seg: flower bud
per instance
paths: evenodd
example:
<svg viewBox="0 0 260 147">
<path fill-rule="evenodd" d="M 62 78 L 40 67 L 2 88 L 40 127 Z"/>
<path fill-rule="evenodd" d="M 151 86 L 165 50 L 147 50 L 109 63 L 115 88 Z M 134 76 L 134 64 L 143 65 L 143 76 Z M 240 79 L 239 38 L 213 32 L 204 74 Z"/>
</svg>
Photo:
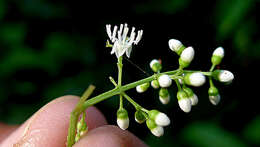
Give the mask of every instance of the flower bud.
<svg viewBox="0 0 260 147">
<path fill-rule="evenodd" d="M 198 98 L 196 94 L 195 95 L 191 88 L 186 87 L 182 89 L 187 93 L 187 94 L 190 100 L 191 100 L 191 104 L 194 106 L 195 104 L 196 106 L 198 102 Z"/>
<path fill-rule="evenodd" d="M 193 72 L 195 73 L 188 73 L 184 75 L 184 82 L 188 85 L 194 86 L 197 87 L 201 86 L 205 83 L 206 79 L 204 75 L 202 73 L 198 72 Z"/>
<path fill-rule="evenodd" d="M 158 79 L 158 80 L 160 87 L 167 88 L 167 87 L 171 86 L 172 82 L 172 80 L 168 75 L 164 74 L 165 75 L 161 75 Z"/>
<path fill-rule="evenodd" d="M 153 59 L 150 63 L 150 67 L 153 71 L 157 73 L 159 71 L 162 69 L 162 65 L 161 64 L 157 59 Z"/>
<path fill-rule="evenodd" d="M 161 88 L 159 92 L 159 100 L 160 100 L 162 104 L 168 104 L 170 100 L 170 96 L 168 90 L 165 88 Z"/>
<path fill-rule="evenodd" d="M 158 111 L 159 110 L 152 110 L 148 112 L 149 117 L 151 120 L 155 120 L 153 121 L 157 124 L 155 125 L 162 126 L 168 126 L 170 124 L 170 120 L 167 115 L 163 113 Z"/>
<path fill-rule="evenodd" d="M 213 86 L 211 86 L 208 91 L 209 97 L 210 102 L 214 105 L 216 105 L 220 102 L 221 96 L 220 96 L 217 88 Z"/>
<path fill-rule="evenodd" d="M 213 65 L 219 65 L 221 62 L 224 56 L 224 49 L 221 47 L 217 47 L 219 48 L 215 49 L 211 58 L 211 61 Z"/>
<path fill-rule="evenodd" d="M 135 121 L 141 124 L 142 123 L 146 120 L 146 118 L 144 114 L 145 113 L 139 110 L 138 109 L 135 113 Z"/>
<path fill-rule="evenodd" d="M 126 130 L 129 126 L 129 121 L 128 114 L 127 110 L 126 110 L 123 108 L 122 108 L 118 110 L 117 113 L 117 124 L 121 129 Z"/>
<path fill-rule="evenodd" d="M 136 87 L 136 91 L 139 93 L 143 93 L 144 92 L 149 88 L 150 84 L 149 83 L 146 83 L 139 85 Z"/>
<path fill-rule="evenodd" d="M 213 70 L 213 75 L 214 79 L 219 80 L 217 81 L 223 82 L 229 84 L 227 83 L 231 83 L 234 78 L 234 77 L 233 73 L 227 70 L 215 70 L 214 72 Z"/>
<path fill-rule="evenodd" d="M 183 68 L 184 68 L 188 67 L 192 60 L 193 60 L 194 56 L 195 53 L 193 48 L 191 47 L 187 47 L 189 48 L 185 48 L 181 54 L 179 60 L 179 65 Z"/>
<path fill-rule="evenodd" d="M 177 53 L 179 56 L 185 48 L 182 43 L 178 40 L 174 39 L 170 39 L 168 43 L 169 44 L 169 48 L 173 51 Z"/>
<path fill-rule="evenodd" d="M 158 89 L 160 86 L 158 80 L 154 80 L 150 82 L 152 83 L 151 84 L 154 89 Z"/>
<path fill-rule="evenodd" d="M 182 90 L 181 90 L 177 92 L 177 97 L 179 106 L 183 111 L 187 113 L 191 111 L 191 101 L 188 97 L 186 92 Z"/>
<path fill-rule="evenodd" d="M 153 120 L 149 119 L 146 121 L 147 126 L 150 130 L 152 134 L 158 137 L 162 136 L 164 134 L 164 130 L 163 127 L 159 126 L 157 126 L 155 122 Z"/>
</svg>

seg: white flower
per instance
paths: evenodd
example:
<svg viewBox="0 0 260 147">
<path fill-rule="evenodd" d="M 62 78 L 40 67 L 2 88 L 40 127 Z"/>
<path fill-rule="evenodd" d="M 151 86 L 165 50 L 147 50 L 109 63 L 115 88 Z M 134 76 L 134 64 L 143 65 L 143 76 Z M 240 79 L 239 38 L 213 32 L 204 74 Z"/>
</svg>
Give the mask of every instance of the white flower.
<svg viewBox="0 0 260 147">
<path fill-rule="evenodd" d="M 232 81 L 234 79 L 234 75 L 229 71 L 227 70 L 223 70 L 219 73 L 219 77 L 218 78 L 220 82 L 227 82 L 227 83 Z"/>
<path fill-rule="evenodd" d="M 165 105 L 169 103 L 170 99 L 170 95 L 166 96 L 168 97 L 163 97 L 159 96 L 159 99 L 161 103 Z"/>
<path fill-rule="evenodd" d="M 189 63 L 193 60 L 194 56 L 195 53 L 193 48 L 192 47 L 189 47 L 185 48 L 181 54 L 181 57 L 180 57 L 182 61 Z"/>
<path fill-rule="evenodd" d="M 159 112 L 155 117 L 154 119 L 156 124 L 159 126 L 168 126 L 170 123 L 170 119 L 169 118 L 165 113 Z"/>
<path fill-rule="evenodd" d="M 156 127 L 152 129 L 151 130 L 152 134 L 158 137 L 162 136 L 164 134 L 164 130 L 163 127 L 159 126 Z"/>
<path fill-rule="evenodd" d="M 185 112 L 187 113 L 191 111 L 191 104 L 192 106 L 191 101 L 189 98 L 184 98 L 179 100 L 178 101 L 179 107 Z"/>
<path fill-rule="evenodd" d="M 222 58 L 224 57 L 224 49 L 222 47 L 218 47 L 218 48 L 214 50 L 213 54 L 214 56 L 218 56 Z"/>
<path fill-rule="evenodd" d="M 114 43 L 112 49 L 111 54 L 113 54 L 115 53 L 117 57 L 118 58 L 124 54 L 126 52 L 127 57 L 128 57 L 129 59 L 132 48 L 132 44 L 138 44 L 138 43 L 141 39 L 143 32 L 143 30 L 139 30 L 137 33 L 137 38 L 136 36 L 135 29 L 133 26 L 129 37 L 127 36 L 129 29 L 126 23 L 125 25 L 121 24 L 119 29 L 117 32 L 118 27 L 116 26 L 114 26 L 113 33 L 111 31 L 111 25 L 109 24 L 105 26 L 107 27 L 106 28 L 108 36 L 112 43 Z"/>
<path fill-rule="evenodd" d="M 165 75 L 161 75 L 158 79 L 159 85 L 164 88 L 168 87 L 172 84 L 172 80 L 171 79 L 168 75 L 164 74 Z"/>
<path fill-rule="evenodd" d="M 198 101 L 198 98 L 196 94 L 193 94 L 192 98 L 191 96 L 190 98 L 192 106 L 193 106 L 197 105 Z"/>
<path fill-rule="evenodd" d="M 191 73 L 187 74 L 184 76 L 184 80 L 186 84 L 191 85 L 197 87 L 201 86 L 205 83 L 206 79 L 204 75 L 203 74 L 199 72 L 194 72 L 196 73 Z"/>
<path fill-rule="evenodd" d="M 209 96 L 209 98 L 210 102 L 214 105 L 216 105 L 220 102 L 221 96 L 219 94 L 214 96 Z"/>
<path fill-rule="evenodd" d="M 174 39 L 170 39 L 168 43 L 169 45 L 169 47 L 172 51 L 177 52 L 181 49 L 182 46 L 183 48 L 183 44 L 178 40 Z"/>
<path fill-rule="evenodd" d="M 117 121 L 118 126 L 122 129 L 125 130 L 129 127 L 129 118 L 128 117 L 126 118 L 122 119 L 124 118 L 118 118 Z"/>
</svg>

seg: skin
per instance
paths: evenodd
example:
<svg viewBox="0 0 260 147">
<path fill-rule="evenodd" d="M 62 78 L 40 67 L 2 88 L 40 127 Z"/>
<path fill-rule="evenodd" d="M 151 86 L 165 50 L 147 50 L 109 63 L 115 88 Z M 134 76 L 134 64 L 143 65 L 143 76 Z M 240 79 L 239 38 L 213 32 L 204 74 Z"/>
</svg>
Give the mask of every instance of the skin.
<svg viewBox="0 0 260 147">
<path fill-rule="evenodd" d="M 0 123 L 0 147 L 44 147 L 48 146 L 55 147 L 66 147 L 66 142 L 67 132 L 69 124 L 70 113 L 78 102 L 79 97 L 73 96 L 64 96 L 54 100 L 43 107 L 20 126 L 11 126 Z M 143 142 L 131 133 L 127 131 L 122 130 L 116 126 L 108 125 L 106 120 L 102 113 L 95 107 L 91 107 L 86 110 L 86 120 L 88 125 L 89 131 L 86 135 L 83 136 L 81 140 L 74 145 L 74 147 L 137 147 L 148 147 Z"/>
</svg>

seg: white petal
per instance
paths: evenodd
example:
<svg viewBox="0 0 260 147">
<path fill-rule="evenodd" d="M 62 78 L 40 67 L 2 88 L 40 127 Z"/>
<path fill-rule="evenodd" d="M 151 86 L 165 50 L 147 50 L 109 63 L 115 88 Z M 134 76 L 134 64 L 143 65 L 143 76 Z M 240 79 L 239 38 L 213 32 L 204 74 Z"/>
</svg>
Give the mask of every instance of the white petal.
<svg viewBox="0 0 260 147">
<path fill-rule="evenodd" d="M 221 57 L 224 57 L 224 49 L 222 47 L 218 47 L 218 48 L 214 50 L 213 55 Z"/>
<path fill-rule="evenodd" d="M 198 98 L 196 94 L 195 94 L 190 98 L 191 102 L 192 106 L 193 106 L 197 105 L 198 101 Z"/>
<path fill-rule="evenodd" d="M 164 130 L 163 127 L 159 126 L 155 127 L 157 128 L 154 128 L 151 130 L 152 134 L 158 137 L 162 136 L 164 134 Z"/>
<path fill-rule="evenodd" d="M 120 128 L 124 130 L 126 130 L 129 126 L 129 118 L 125 119 L 117 119 L 117 123 Z"/>
<path fill-rule="evenodd" d="M 132 46 L 129 46 L 126 50 L 126 54 L 129 59 L 130 57 L 130 55 L 132 50 Z"/>
<path fill-rule="evenodd" d="M 111 33 L 111 25 L 109 23 L 107 26 L 106 24 L 106 30 L 109 38 L 111 41 L 111 36 L 112 38 Z"/>
<path fill-rule="evenodd" d="M 209 98 L 210 102 L 214 105 L 217 105 L 220 101 L 221 98 L 220 95 L 215 95 L 217 96 L 209 96 Z"/>
<path fill-rule="evenodd" d="M 191 47 L 187 47 L 189 48 L 184 49 L 182 53 L 181 54 L 181 59 L 186 62 L 191 62 L 193 60 L 194 56 L 195 53 L 193 48 Z"/>
<path fill-rule="evenodd" d="M 125 24 L 123 33 L 122 40 L 124 43 L 126 40 L 127 34 L 129 30 L 129 27 L 128 29 L 127 24 Z"/>
<path fill-rule="evenodd" d="M 155 118 L 155 123 L 160 126 L 168 126 L 170 124 L 170 120 L 168 116 L 165 114 L 160 112 L 160 113 L 157 114 Z"/>
<path fill-rule="evenodd" d="M 170 86 L 172 83 L 172 82 L 171 78 L 167 75 L 163 75 L 159 77 L 158 80 L 160 86 L 165 88 Z"/>
<path fill-rule="evenodd" d="M 165 105 L 169 103 L 170 101 L 170 96 L 169 94 L 166 98 L 162 98 L 160 95 L 159 98 L 160 102 Z"/>
<path fill-rule="evenodd" d="M 179 40 L 174 39 L 170 39 L 168 42 L 169 47 L 172 51 L 176 51 L 175 52 L 179 50 L 183 45 Z"/>
<path fill-rule="evenodd" d="M 189 98 L 186 98 L 178 100 L 179 107 L 185 112 L 187 113 L 191 111 L 191 100 Z"/>
<path fill-rule="evenodd" d="M 192 73 L 189 78 L 190 82 L 191 85 L 197 87 L 201 86 L 205 83 L 206 79 L 204 75 L 202 73 L 198 72 L 194 73 Z"/>
<path fill-rule="evenodd" d="M 232 74 L 231 72 L 227 70 L 223 70 L 219 75 L 219 80 L 222 82 L 231 82 L 234 78 L 233 72 Z"/>
<path fill-rule="evenodd" d="M 117 28 L 119 27 L 115 26 L 114 27 L 113 34 L 111 40 L 113 42 L 117 41 L 116 40 L 116 36 Z"/>
</svg>

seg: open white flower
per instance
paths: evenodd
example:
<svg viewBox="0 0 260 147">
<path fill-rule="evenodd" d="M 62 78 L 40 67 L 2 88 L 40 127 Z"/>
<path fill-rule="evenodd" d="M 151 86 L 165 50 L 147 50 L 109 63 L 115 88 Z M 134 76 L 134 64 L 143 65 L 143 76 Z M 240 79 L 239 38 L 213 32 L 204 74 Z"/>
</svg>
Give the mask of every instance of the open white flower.
<svg viewBox="0 0 260 147">
<path fill-rule="evenodd" d="M 137 33 L 137 37 L 135 31 L 135 27 L 132 27 L 132 29 L 129 37 L 127 36 L 129 29 L 126 23 L 125 25 L 121 24 L 119 29 L 119 31 L 117 26 L 114 26 L 113 33 L 112 33 L 111 29 L 111 25 L 109 24 L 107 25 L 106 26 L 106 30 L 109 38 L 113 44 L 113 45 L 112 49 L 111 54 L 114 54 L 115 53 L 117 57 L 118 58 L 124 54 L 126 52 L 127 57 L 129 58 L 132 50 L 132 44 L 133 44 L 137 45 L 138 43 L 141 39 L 143 32 L 143 30 L 139 30 Z"/>
</svg>

